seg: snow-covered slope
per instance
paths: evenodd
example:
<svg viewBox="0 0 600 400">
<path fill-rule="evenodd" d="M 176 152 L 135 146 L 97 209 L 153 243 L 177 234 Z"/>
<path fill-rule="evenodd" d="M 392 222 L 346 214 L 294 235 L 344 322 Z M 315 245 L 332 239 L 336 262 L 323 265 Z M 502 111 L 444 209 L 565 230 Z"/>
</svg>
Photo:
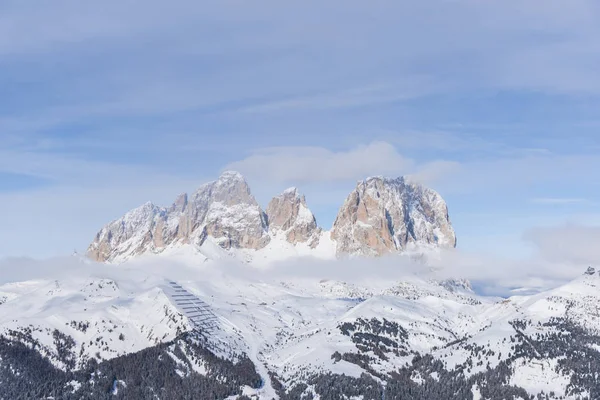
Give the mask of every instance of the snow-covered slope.
<svg viewBox="0 0 600 400">
<path fill-rule="evenodd" d="M 82 277 L 64 281 L 38 281 L 3 285 L 1 291 L 12 294 L 12 299 L 3 304 L 0 318 L 3 334 L 10 338 L 23 339 L 37 349 L 59 367 L 66 368 L 81 367 L 91 358 L 102 360 L 137 351 L 164 341 L 174 339 L 178 333 L 191 329 L 188 321 L 181 315 L 159 287 L 132 290 L 111 279 L 87 279 Z M 61 357 L 57 348 L 56 331 L 69 336 L 75 341 L 76 351 L 72 357 Z"/>
<path fill-rule="evenodd" d="M 262 382 L 257 386 L 239 386 L 239 392 L 262 399 L 313 394 L 323 399 L 348 398 L 401 398 L 409 388 L 415 399 L 452 398 L 524 398 L 544 392 L 551 398 L 596 398 L 600 365 L 599 313 L 600 277 L 593 271 L 559 288 L 532 296 L 500 299 L 475 296 L 466 280 L 435 280 L 427 273 L 402 275 L 393 280 L 374 277 L 367 281 L 344 281 L 322 278 L 294 274 L 282 275 L 245 265 L 214 263 L 182 265 L 164 257 L 164 265 L 149 264 L 143 259 L 117 266 L 103 265 L 90 276 L 89 267 L 69 275 L 68 279 L 30 281 L 0 285 L 0 334 L 9 341 L 22 343 L 49 359 L 55 367 L 65 371 L 89 368 L 89 361 L 118 364 L 120 356 L 163 345 L 187 348 L 196 342 L 178 342 L 185 332 L 196 332 L 209 353 L 235 363 L 250 360 Z M 175 349 L 169 354 L 177 360 L 179 374 L 209 376 L 209 361 L 192 364 Z M 210 313 L 207 325 L 197 322 L 198 303 Z M 130 378 L 125 374 L 116 380 L 127 383 Z M 341 387 L 331 382 L 346 382 Z"/>
<path fill-rule="evenodd" d="M 238 172 L 225 172 L 215 181 L 204 185 L 191 195 L 181 194 L 170 207 L 166 208 L 147 203 L 102 228 L 88 248 L 89 257 L 97 261 L 122 262 L 140 255 L 182 251 L 206 259 L 237 257 L 244 261 L 257 260 L 264 262 L 300 256 L 308 256 L 329 258 L 333 255 L 372 255 L 456 246 L 456 238 L 449 219 L 447 206 L 439 194 L 418 184 L 407 182 L 403 179 L 371 178 L 359 183 L 341 208 L 331 232 L 320 228 L 304 197 L 293 187 L 272 199 L 263 213 L 244 178 Z"/>
</svg>

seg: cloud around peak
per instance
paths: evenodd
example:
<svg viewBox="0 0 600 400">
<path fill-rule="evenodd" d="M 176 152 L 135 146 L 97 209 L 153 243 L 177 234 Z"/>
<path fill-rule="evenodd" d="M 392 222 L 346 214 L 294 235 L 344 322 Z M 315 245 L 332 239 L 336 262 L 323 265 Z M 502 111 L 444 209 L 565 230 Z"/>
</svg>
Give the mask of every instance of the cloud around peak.
<svg viewBox="0 0 600 400">
<path fill-rule="evenodd" d="M 593 266 L 600 266 L 600 226 L 589 226 L 570 223 L 558 226 L 533 228 L 524 235 L 524 239 L 528 241 L 534 245 L 539 255 L 545 260 L 555 262 L 575 264 L 590 264 Z"/>
<path fill-rule="evenodd" d="M 228 164 L 224 169 L 232 169 L 241 171 L 244 175 L 284 183 L 319 183 L 346 181 L 356 181 L 368 176 L 384 176 L 395 177 L 412 174 L 417 179 L 432 181 L 437 179 L 448 171 L 448 167 L 454 167 L 457 163 L 442 161 L 420 165 L 414 160 L 399 153 L 395 146 L 385 141 L 374 141 L 365 145 L 361 145 L 345 150 L 332 150 L 322 147 L 278 147 L 259 149 L 244 159 Z"/>
</svg>

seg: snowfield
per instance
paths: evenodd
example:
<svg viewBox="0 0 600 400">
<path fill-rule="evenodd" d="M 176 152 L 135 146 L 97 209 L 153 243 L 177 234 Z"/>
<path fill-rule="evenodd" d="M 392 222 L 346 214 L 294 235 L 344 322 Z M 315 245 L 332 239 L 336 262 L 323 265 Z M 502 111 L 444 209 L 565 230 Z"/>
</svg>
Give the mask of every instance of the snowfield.
<svg viewBox="0 0 600 400">
<path fill-rule="evenodd" d="M 40 279 L 6 283 L 0 286 L 0 334 L 34 347 L 60 370 L 81 369 L 89 359 L 107 360 L 175 339 L 185 331 L 209 331 L 209 347 L 214 354 L 234 361 L 245 354 L 253 362 L 263 383 L 259 389 L 243 388 L 244 393 L 266 399 L 278 398 L 272 375 L 285 385 L 293 386 L 309 373 L 330 373 L 358 378 L 367 373 L 378 379 L 403 366 L 409 366 L 417 353 L 430 355 L 448 370 L 469 365 L 461 374 L 466 378 L 496 367 L 515 354 L 514 335 L 530 340 L 538 333 L 556 333 L 556 328 L 548 324 L 555 318 L 570 317 L 597 333 L 600 329 L 598 314 L 600 276 L 596 274 L 583 276 L 564 286 L 532 296 L 503 299 L 477 296 L 463 280 L 442 281 L 433 279 L 429 270 L 399 274 L 396 280 L 376 278 L 343 281 L 328 278 L 325 271 L 318 277 L 289 271 L 280 273 L 262 265 L 209 261 L 195 254 L 181 254 L 171 257 L 164 254 L 145 257 L 120 265 L 97 264 L 77 258 L 69 260 L 68 272 L 56 279 Z M 558 359 L 544 359 L 538 359 L 519 356 L 511 365 L 510 385 L 518 386 L 533 396 L 542 392 L 565 396 L 572 376 L 559 368 Z M 176 353 L 168 353 L 176 362 L 178 375 L 206 374 L 207 367 L 199 360 L 187 367 Z M 199 324 L 186 307 L 190 299 L 203 304 L 213 317 Z M 438 372 L 419 373 L 411 376 L 415 383 L 441 380 Z M 60 346 L 65 337 L 72 338 L 75 357 L 62 356 Z M 483 398 L 479 386 L 472 386 L 473 398 Z M 351 354 L 369 358 L 368 364 L 357 362 Z M 177 301 L 178 290 L 188 293 L 184 302 Z M 124 383 L 115 382 L 115 392 L 123 388 Z"/>
</svg>

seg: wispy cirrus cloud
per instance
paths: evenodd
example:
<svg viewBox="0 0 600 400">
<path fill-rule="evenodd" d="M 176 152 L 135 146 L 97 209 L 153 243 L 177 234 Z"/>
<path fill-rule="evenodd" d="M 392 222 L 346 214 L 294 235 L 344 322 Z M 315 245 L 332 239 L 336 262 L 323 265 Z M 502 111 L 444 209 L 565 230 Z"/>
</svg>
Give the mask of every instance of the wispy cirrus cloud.
<svg viewBox="0 0 600 400">
<path fill-rule="evenodd" d="M 582 198 L 565 198 L 544 197 L 540 198 L 534 198 L 530 200 L 532 203 L 546 205 L 565 205 L 580 204 L 584 204 L 589 203 L 589 200 Z"/>
<path fill-rule="evenodd" d="M 245 113 L 259 113 L 288 111 L 325 110 L 366 107 L 408 100 L 425 96 L 442 89 L 442 83 L 433 83 L 431 77 L 420 75 L 402 77 L 405 81 L 387 82 L 383 84 L 373 84 L 356 88 L 345 89 L 323 93 L 286 98 L 245 106 L 238 110 Z"/>
</svg>

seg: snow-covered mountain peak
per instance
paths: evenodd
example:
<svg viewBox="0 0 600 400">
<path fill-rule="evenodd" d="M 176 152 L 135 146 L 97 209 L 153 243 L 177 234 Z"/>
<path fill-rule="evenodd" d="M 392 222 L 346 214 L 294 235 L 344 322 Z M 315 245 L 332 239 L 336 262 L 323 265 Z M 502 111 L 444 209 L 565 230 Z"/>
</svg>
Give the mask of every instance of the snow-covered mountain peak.
<svg viewBox="0 0 600 400">
<path fill-rule="evenodd" d="M 253 205 L 258 205 L 257 201 L 251 193 L 250 187 L 245 179 L 240 173 L 232 171 L 227 171 L 222 173 L 216 181 L 210 182 L 202 186 L 195 192 L 193 197 L 202 201 L 207 201 L 220 202 L 226 205 L 248 204 Z"/>
<path fill-rule="evenodd" d="M 296 187 L 290 187 L 286 189 L 285 189 L 283 193 L 284 197 L 286 195 L 290 195 L 297 196 L 299 195 L 298 190 Z"/>
<path fill-rule="evenodd" d="M 163 210 L 162 208 L 153 204 L 153 203 L 149 201 L 138 207 L 127 212 L 124 217 L 128 222 L 133 223 L 140 222 L 149 218 L 150 218 L 156 214 L 162 212 Z"/>
<path fill-rule="evenodd" d="M 240 173 L 236 171 L 230 170 L 226 170 L 228 171 L 223 171 L 218 179 L 218 181 L 225 182 L 237 181 L 241 181 L 245 182 L 245 180 L 244 176 Z"/>
<path fill-rule="evenodd" d="M 241 185 L 247 188 L 248 186 L 247 182 L 245 178 L 241 173 L 234 171 L 224 171 L 218 178 L 214 183 L 218 186 L 234 186 Z"/>
<path fill-rule="evenodd" d="M 380 175 L 376 175 L 378 176 L 370 176 L 363 180 L 358 182 L 358 184 L 363 183 L 367 184 L 375 182 L 378 182 L 389 185 L 392 184 L 403 184 L 407 181 L 405 177 L 404 176 L 396 177 L 387 177 Z"/>
</svg>

